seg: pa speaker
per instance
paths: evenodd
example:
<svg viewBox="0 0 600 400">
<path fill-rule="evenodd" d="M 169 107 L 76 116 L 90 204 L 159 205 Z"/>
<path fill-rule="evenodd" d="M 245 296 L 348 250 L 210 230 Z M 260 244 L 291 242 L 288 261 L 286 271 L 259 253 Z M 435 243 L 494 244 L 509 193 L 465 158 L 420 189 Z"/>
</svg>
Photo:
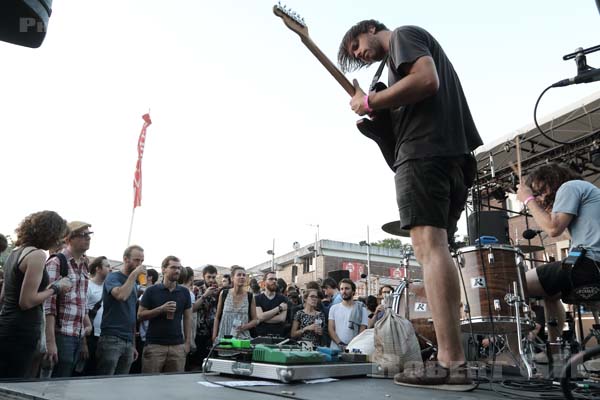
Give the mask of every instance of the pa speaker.
<svg viewBox="0 0 600 400">
<path fill-rule="evenodd" d="M 333 279 L 338 283 L 343 279 L 349 279 L 350 277 L 350 271 L 348 270 L 333 270 L 335 271 L 330 271 L 327 276 Z"/>
<path fill-rule="evenodd" d="M 502 211 L 482 211 L 473 213 L 468 217 L 469 239 L 471 245 L 475 244 L 477 239 L 482 236 L 492 236 L 498 238 L 498 243 L 505 244 L 510 244 L 509 239 L 509 235 L 508 216 L 506 212 Z"/>
</svg>

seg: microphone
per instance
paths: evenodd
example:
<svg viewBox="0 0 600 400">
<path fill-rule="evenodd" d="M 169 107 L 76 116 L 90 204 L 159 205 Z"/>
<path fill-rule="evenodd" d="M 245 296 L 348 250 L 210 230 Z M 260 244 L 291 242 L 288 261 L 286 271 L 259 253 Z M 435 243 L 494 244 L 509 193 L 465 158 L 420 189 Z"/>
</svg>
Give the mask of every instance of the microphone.
<svg viewBox="0 0 600 400">
<path fill-rule="evenodd" d="M 523 238 L 529 240 L 533 239 L 536 235 L 541 233 L 544 231 L 542 230 L 538 230 L 526 229 L 522 234 Z"/>
<path fill-rule="evenodd" d="M 596 82 L 600 80 L 600 69 L 592 69 L 581 73 L 574 77 L 562 80 L 557 82 L 552 85 L 552 87 L 562 87 L 571 85 L 575 84 Z"/>
</svg>

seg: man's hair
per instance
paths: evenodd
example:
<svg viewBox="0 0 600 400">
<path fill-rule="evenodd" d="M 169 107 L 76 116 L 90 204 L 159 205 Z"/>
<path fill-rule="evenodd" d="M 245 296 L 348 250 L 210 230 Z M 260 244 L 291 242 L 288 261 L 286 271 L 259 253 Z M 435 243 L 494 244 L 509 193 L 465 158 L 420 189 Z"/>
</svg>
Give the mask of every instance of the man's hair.
<svg viewBox="0 0 600 400">
<path fill-rule="evenodd" d="M 369 311 L 374 312 L 378 305 L 377 300 L 378 299 L 374 296 L 371 295 L 367 296 L 365 303 L 366 306 Z"/>
<path fill-rule="evenodd" d="M 8 242 L 5 236 L 1 234 L 0 235 L 0 254 L 4 252 L 8 247 Z"/>
<path fill-rule="evenodd" d="M 172 261 L 176 262 L 180 262 L 180 260 L 178 257 L 171 255 L 169 256 L 168 256 L 163 260 L 161 264 L 161 268 L 164 269 L 168 267 L 170 262 Z M 184 274 L 183 269 L 182 272 L 180 275 Z"/>
<path fill-rule="evenodd" d="M 353 293 L 356 292 L 356 286 L 354 282 L 351 279 L 345 278 L 341 280 L 340 279 L 339 285 L 341 286 L 342 283 L 345 283 L 350 285 Z"/>
<path fill-rule="evenodd" d="M 329 287 L 333 289 L 338 289 L 338 284 L 333 278 L 329 277 L 323 281 L 322 286 L 324 288 Z"/>
<path fill-rule="evenodd" d="M 63 237 L 67 227 L 67 222 L 57 213 L 53 211 L 42 211 L 31 214 L 23 219 L 23 220 L 16 229 L 17 239 L 14 246 L 32 246 L 37 248 L 46 250 L 55 245 Z"/>
<path fill-rule="evenodd" d="M 217 274 L 218 272 L 216 267 L 212 265 L 207 265 L 203 268 L 202 273 L 203 278 L 206 274 Z"/>
<path fill-rule="evenodd" d="M 543 207 L 546 208 L 551 208 L 554 203 L 556 194 L 560 186 L 564 183 L 571 180 L 581 180 L 582 178 L 578 173 L 568 166 L 555 163 L 550 163 L 539 166 L 528 175 L 525 182 L 527 186 L 532 187 L 534 184 L 541 195 L 546 191 L 550 192 L 545 197 Z"/>
<path fill-rule="evenodd" d="M 97 272 L 98 269 L 102 268 L 103 261 L 107 260 L 107 257 L 103 256 L 99 256 L 94 259 L 94 260 L 89 266 L 89 272 L 91 276 L 95 276 Z"/>
<path fill-rule="evenodd" d="M 374 28 L 376 33 L 383 30 L 388 30 L 388 28 L 383 24 L 376 20 L 370 19 L 372 20 L 364 20 L 359 22 L 350 28 L 343 37 L 338 50 L 338 64 L 343 72 L 351 72 L 369 65 L 371 64 L 357 58 L 351 53 L 348 50 L 351 43 L 361 34 L 366 33 L 372 28 Z"/>
<path fill-rule="evenodd" d="M 133 250 L 137 250 L 141 252 L 144 252 L 144 250 L 141 246 L 137 245 L 131 245 L 126 248 L 123 254 L 123 258 L 131 258 L 131 254 Z"/>
<path fill-rule="evenodd" d="M 159 276 L 158 272 L 154 269 L 147 269 L 146 272 L 148 278 L 152 277 L 152 283 L 155 284 L 157 283 Z"/>
<path fill-rule="evenodd" d="M 272 271 L 268 271 L 270 272 L 266 272 L 263 276 L 262 280 L 265 281 L 267 280 L 268 275 L 272 274 L 276 276 L 276 273 Z"/>
</svg>

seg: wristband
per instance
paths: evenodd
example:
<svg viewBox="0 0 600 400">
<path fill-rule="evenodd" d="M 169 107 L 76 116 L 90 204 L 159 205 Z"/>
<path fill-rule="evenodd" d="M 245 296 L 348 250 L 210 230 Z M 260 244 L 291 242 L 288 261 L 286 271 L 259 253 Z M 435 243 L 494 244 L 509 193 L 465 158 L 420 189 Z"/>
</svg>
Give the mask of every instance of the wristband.
<svg viewBox="0 0 600 400">
<path fill-rule="evenodd" d="M 523 203 L 526 207 L 530 201 L 535 200 L 535 196 L 531 195 L 532 196 L 527 197 Z"/>
<path fill-rule="evenodd" d="M 365 95 L 364 98 L 364 106 L 366 110 L 368 113 L 372 113 L 373 111 L 374 110 L 370 107 L 369 102 L 368 95 Z"/>
<path fill-rule="evenodd" d="M 50 289 L 52 289 L 55 295 L 59 296 L 58 295 L 60 292 L 60 286 L 59 281 L 55 281 L 50 285 Z"/>
</svg>

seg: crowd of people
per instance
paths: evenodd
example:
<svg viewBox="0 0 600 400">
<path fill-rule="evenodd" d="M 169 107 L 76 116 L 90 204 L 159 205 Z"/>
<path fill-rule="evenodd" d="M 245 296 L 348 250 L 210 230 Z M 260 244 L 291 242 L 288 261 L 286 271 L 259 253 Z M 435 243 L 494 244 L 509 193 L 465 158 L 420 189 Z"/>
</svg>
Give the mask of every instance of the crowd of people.
<svg viewBox="0 0 600 400">
<path fill-rule="evenodd" d="M 99 255 L 91 263 L 86 255 L 92 239 L 91 224 L 80 221 L 67 222 L 54 211 L 42 211 L 27 216 L 16 230 L 18 239 L 4 266 L 4 279 L 0 296 L 0 379 L 13 378 L 60 377 L 175 372 L 198 370 L 214 345 L 224 337 L 249 338 L 270 336 L 283 340 L 290 338 L 314 347 L 321 345 L 343 350 L 352 339 L 382 316 L 382 306 L 374 296 L 355 302 L 356 286 L 351 279 L 343 279 L 338 282 L 331 278 L 307 283 L 305 288 L 287 284 L 273 272 L 267 272 L 259 279 L 249 279 L 244 268 L 236 265 L 217 282 L 218 269 L 210 264 L 202 269 L 202 279 L 194 279 L 194 269 L 182 266 L 179 257 L 169 255 L 162 261 L 160 272 L 144 267 L 144 249 L 137 245 L 128 246 L 123 253 L 123 263 L 113 271 L 107 258 Z M 389 293 L 394 289 L 386 285 L 379 294 Z"/>
</svg>

